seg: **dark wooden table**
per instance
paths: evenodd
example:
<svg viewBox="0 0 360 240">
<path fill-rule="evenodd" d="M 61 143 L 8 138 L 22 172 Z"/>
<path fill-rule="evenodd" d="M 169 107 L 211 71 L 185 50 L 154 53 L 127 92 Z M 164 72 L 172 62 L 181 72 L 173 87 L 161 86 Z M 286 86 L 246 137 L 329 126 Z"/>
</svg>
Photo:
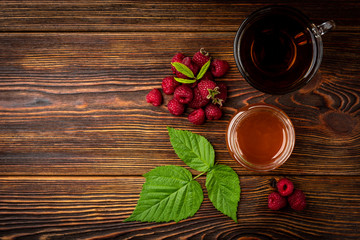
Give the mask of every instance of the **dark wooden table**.
<svg viewBox="0 0 360 240">
<path fill-rule="evenodd" d="M 356 0 L 338 1 L 278 1 L 299 8 L 317 24 L 333 19 L 338 27 L 324 36 L 324 55 L 321 67 L 314 81 L 303 89 L 286 95 L 276 96 L 262 93 L 249 86 L 236 68 L 233 56 L 233 40 L 237 29 L 246 16 L 270 2 L 261 0 L 243 1 L 96 1 L 2 0 L 0 6 L 0 239 L 7 239 L 257 239 L 360 239 L 360 10 L 360 2 Z M 170 164 L 185 166 L 171 148 L 166 126 L 190 130 L 206 137 L 214 145 L 217 162 L 231 166 L 239 175 L 242 190 L 238 213 L 238 224 L 216 210 L 206 196 L 197 215 L 177 223 L 155 223 L 123 222 L 132 212 L 137 202 L 144 179 L 142 175 L 157 166 Z M 224 116 L 219 120 L 196 126 L 189 123 L 185 116 L 173 117 L 167 112 L 166 103 L 159 108 L 146 103 L 145 96 L 151 88 L 160 88 L 162 78 L 170 74 L 170 59 L 179 51 L 191 56 L 202 47 L 206 48 L 214 56 L 228 61 L 232 68 L 223 80 L 229 86 L 229 98 L 224 108 Z M 226 149 L 225 129 L 230 118 L 240 107 L 257 102 L 264 102 L 278 106 L 290 116 L 296 130 L 296 146 L 290 159 L 278 169 L 265 174 L 248 171 L 232 160 Z M 267 195 L 274 190 L 268 183 L 283 176 L 287 177 L 306 194 L 308 202 L 306 210 L 299 212 L 288 210 L 272 211 L 267 208 Z M 203 187 L 205 178 L 199 177 Z"/>
</svg>

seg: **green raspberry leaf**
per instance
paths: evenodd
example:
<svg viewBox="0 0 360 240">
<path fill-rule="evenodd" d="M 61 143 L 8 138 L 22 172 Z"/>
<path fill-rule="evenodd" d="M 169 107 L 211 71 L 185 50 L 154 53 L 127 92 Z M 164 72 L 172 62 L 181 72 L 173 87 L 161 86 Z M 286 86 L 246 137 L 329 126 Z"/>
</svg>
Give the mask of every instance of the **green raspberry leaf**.
<svg viewBox="0 0 360 240">
<path fill-rule="evenodd" d="M 196 78 L 195 77 L 193 72 L 185 65 L 181 63 L 177 62 L 173 62 L 171 63 L 176 69 L 176 70 L 188 77 L 192 79 Z"/>
<path fill-rule="evenodd" d="M 198 80 L 200 80 L 204 75 L 208 69 L 210 65 L 211 62 L 210 58 L 202 67 L 199 72 L 196 78 Z"/>
<path fill-rule="evenodd" d="M 175 151 L 179 158 L 185 162 L 191 168 L 201 172 L 206 172 L 210 170 L 214 166 L 215 154 L 213 147 L 207 139 L 202 136 L 193 133 L 189 131 L 183 130 L 177 130 L 173 128 L 168 127 L 169 134 L 171 143 Z"/>
<path fill-rule="evenodd" d="M 199 183 L 192 179 L 192 175 L 186 168 L 170 165 L 157 167 L 144 175 L 146 179 L 144 184 L 136 207 L 131 216 L 125 219 L 125 222 L 133 221 L 150 222 L 168 222 L 172 220 L 176 222 L 192 216 L 198 211 L 203 200 L 203 194 L 202 189 Z"/>
<path fill-rule="evenodd" d="M 182 83 L 189 84 L 196 82 L 196 79 L 187 79 L 175 77 L 173 78 L 178 82 Z"/>
<path fill-rule="evenodd" d="M 206 186 L 208 193 L 209 198 L 217 210 L 228 216 L 237 222 L 237 213 L 238 203 L 240 200 L 240 193 L 241 191 L 239 178 L 235 171 L 230 167 L 225 165 L 220 164 L 213 167 L 208 173 L 206 179 Z"/>
</svg>

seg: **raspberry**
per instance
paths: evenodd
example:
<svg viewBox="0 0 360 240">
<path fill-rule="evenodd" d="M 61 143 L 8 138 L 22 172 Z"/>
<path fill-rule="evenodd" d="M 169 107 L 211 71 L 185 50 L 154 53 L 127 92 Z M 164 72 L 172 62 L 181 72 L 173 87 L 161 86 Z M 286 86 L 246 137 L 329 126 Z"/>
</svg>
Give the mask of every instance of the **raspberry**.
<svg viewBox="0 0 360 240">
<path fill-rule="evenodd" d="M 213 103 L 218 104 L 221 106 L 222 106 L 222 104 L 226 101 L 227 97 L 227 87 L 224 83 L 220 83 L 218 84 L 219 90 L 220 93 L 216 95 L 214 101 L 213 99 Z"/>
<path fill-rule="evenodd" d="M 215 82 L 210 80 L 208 80 L 204 79 L 206 80 L 202 80 L 198 83 L 198 87 L 203 98 L 209 98 L 207 99 L 214 98 L 215 95 L 219 93 L 218 90 L 218 88 Z"/>
<path fill-rule="evenodd" d="M 192 61 L 190 57 L 185 57 L 182 61 L 183 64 L 186 65 L 193 73 L 195 77 L 196 75 L 199 70 L 200 69 L 198 65 L 197 65 Z M 187 79 L 189 78 L 185 75 L 177 71 L 176 72 L 177 77 Z"/>
<path fill-rule="evenodd" d="M 171 63 L 175 62 L 179 62 L 180 62 L 180 64 L 185 57 L 185 55 L 181 53 L 178 53 L 172 58 Z M 175 67 L 171 65 L 171 66 L 172 71 L 175 75 L 176 71 Z"/>
<path fill-rule="evenodd" d="M 214 77 L 220 77 L 224 76 L 229 69 L 230 67 L 227 61 L 223 60 L 214 59 L 211 63 L 211 73 L 212 73 Z"/>
<path fill-rule="evenodd" d="M 283 178 L 277 182 L 277 186 L 278 192 L 279 192 L 281 196 L 288 196 L 292 194 L 294 189 L 294 185 L 293 184 L 290 180 L 286 178 Z"/>
<path fill-rule="evenodd" d="M 205 121 L 205 113 L 203 109 L 201 108 L 195 110 L 189 114 L 188 119 L 189 121 L 196 125 L 200 125 L 204 123 Z"/>
<path fill-rule="evenodd" d="M 195 77 L 196 75 L 200 69 L 200 68 L 196 63 L 192 61 L 190 57 L 185 57 L 182 61 L 183 64 L 186 65 L 193 73 Z"/>
<path fill-rule="evenodd" d="M 208 104 L 205 109 L 206 118 L 209 120 L 216 120 L 220 119 L 222 115 L 222 111 L 221 110 L 217 105 L 213 104 Z"/>
<path fill-rule="evenodd" d="M 177 116 L 181 115 L 184 111 L 185 110 L 185 106 L 177 101 L 175 98 L 174 98 L 169 101 L 167 106 L 170 113 L 176 116 Z"/>
<path fill-rule="evenodd" d="M 198 87 L 195 87 L 193 93 L 193 97 L 192 101 L 188 104 L 189 107 L 195 109 L 200 108 L 208 104 L 210 100 L 206 98 L 203 98 Z"/>
<path fill-rule="evenodd" d="M 306 198 L 304 194 L 301 190 L 295 189 L 297 190 L 294 190 L 293 194 L 288 197 L 288 201 L 291 208 L 295 210 L 300 211 L 304 209 L 305 209 L 306 205 Z"/>
<path fill-rule="evenodd" d="M 193 92 L 191 88 L 189 86 L 185 85 L 181 85 L 176 88 L 174 93 L 174 97 L 178 102 L 182 104 L 186 104 L 190 102 L 193 98 Z"/>
<path fill-rule="evenodd" d="M 272 192 L 268 197 L 268 207 L 273 210 L 278 210 L 285 207 L 287 204 L 286 199 L 283 197 L 277 192 Z"/>
<path fill-rule="evenodd" d="M 194 81 L 196 82 L 189 84 L 185 84 L 188 86 L 193 89 L 196 87 L 197 87 L 198 81 Z"/>
<path fill-rule="evenodd" d="M 160 106 L 162 103 L 163 98 L 161 93 L 160 90 L 154 88 L 154 89 L 149 92 L 146 96 L 146 100 L 149 104 L 150 103 L 155 106 Z"/>
<path fill-rule="evenodd" d="M 170 76 L 169 77 L 165 77 L 162 81 L 162 88 L 164 93 L 168 95 L 173 94 L 176 88 L 176 87 L 180 85 L 180 83 L 175 80 L 174 77 Z"/>
<path fill-rule="evenodd" d="M 199 80 L 206 80 L 204 79 L 209 80 L 214 80 L 213 77 L 213 76 L 209 70 L 203 75 L 203 77 Z"/>
<path fill-rule="evenodd" d="M 210 59 L 208 51 L 207 53 L 204 48 L 201 48 L 199 52 L 195 53 L 192 59 L 192 61 L 196 63 L 197 65 L 201 67 Z"/>
</svg>

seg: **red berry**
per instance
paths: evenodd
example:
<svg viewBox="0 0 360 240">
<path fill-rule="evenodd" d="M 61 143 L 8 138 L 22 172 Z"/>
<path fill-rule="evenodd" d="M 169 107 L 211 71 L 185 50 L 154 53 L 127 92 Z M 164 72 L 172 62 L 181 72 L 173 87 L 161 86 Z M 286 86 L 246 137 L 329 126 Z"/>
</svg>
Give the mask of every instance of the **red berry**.
<svg viewBox="0 0 360 240">
<path fill-rule="evenodd" d="M 180 62 L 180 64 L 185 57 L 185 55 L 181 53 L 178 53 L 172 58 L 171 63 L 176 62 Z M 176 71 L 176 70 L 174 66 L 171 66 L 172 71 L 175 75 Z"/>
<path fill-rule="evenodd" d="M 154 88 L 154 89 L 149 92 L 146 96 L 146 100 L 149 104 L 150 103 L 155 106 L 160 106 L 162 103 L 163 98 L 161 93 L 160 90 Z"/>
<path fill-rule="evenodd" d="M 192 101 L 188 104 L 189 107 L 195 109 L 200 108 L 208 104 L 210 100 L 206 98 L 203 98 L 198 87 L 195 87 L 193 93 L 193 97 Z"/>
<path fill-rule="evenodd" d="M 207 71 L 200 80 L 198 80 L 191 84 L 187 84 L 192 88 L 194 88 L 198 85 L 199 81 L 204 80 L 212 80 L 214 79 L 210 71 Z"/>
<path fill-rule="evenodd" d="M 209 99 L 214 97 L 214 96 L 220 92 L 216 91 L 218 90 L 218 88 L 215 82 L 210 80 L 208 80 L 204 79 L 206 80 L 202 80 L 198 83 L 198 87 L 203 98 L 207 98 Z"/>
<path fill-rule="evenodd" d="M 204 48 L 201 48 L 199 52 L 195 53 L 192 59 L 197 65 L 201 67 L 210 59 L 208 51 L 207 53 Z"/>
<path fill-rule="evenodd" d="M 185 106 L 177 101 L 175 98 L 174 98 L 169 101 L 167 106 L 170 113 L 176 116 L 177 116 L 181 115 L 184 111 L 185 110 Z"/>
<path fill-rule="evenodd" d="M 216 77 L 220 77 L 224 76 L 229 69 L 230 67 L 227 61 L 223 60 L 214 59 L 211 63 L 211 73 Z"/>
<path fill-rule="evenodd" d="M 187 66 L 193 73 L 195 77 L 196 75 L 199 70 L 200 69 L 198 65 L 197 65 L 192 61 L 190 57 L 185 57 L 182 61 L 182 65 L 183 63 L 186 67 Z M 176 72 L 177 77 L 187 79 L 189 78 L 185 75 L 177 71 Z"/>
<path fill-rule="evenodd" d="M 283 197 L 277 192 L 272 192 L 268 197 L 268 207 L 273 210 L 278 210 L 285 207 L 287 204 L 286 199 Z"/>
<path fill-rule="evenodd" d="M 176 88 L 176 87 L 180 85 L 180 83 L 175 80 L 174 77 L 170 76 L 169 77 L 165 77 L 162 81 L 162 88 L 164 93 L 168 95 L 173 94 Z"/>
<path fill-rule="evenodd" d="M 222 115 L 222 111 L 217 105 L 213 104 L 208 104 L 205 109 L 206 118 L 209 120 L 216 120 L 220 119 Z"/>
<path fill-rule="evenodd" d="M 296 189 L 297 190 L 294 190 L 293 194 L 288 197 L 288 201 L 291 208 L 298 211 L 304 210 L 306 206 L 306 198 L 304 193 L 300 190 Z"/>
<path fill-rule="evenodd" d="M 209 80 L 214 80 L 213 76 L 209 70 L 206 72 L 205 73 L 201 79 L 199 80 L 206 80 L 204 79 Z"/>
<path fill-rule="evenodd" d="M 188 119 L 189 121 L 196 125 L 200 125 L 204 123 L 205 121 L 205 113 L 203 109 L 201 108 L 195 110 L 189 114 Z"/>
<path fill-rule="evenodd" d="M 189 86 L 185 85 L 181 85 L 176 88 L 174 93 L 174 97 L 179 103 L 186 104 L 190 102 L 193 98 L 193 92 L 191 88 Z"/>
<path fill-rule="evenodd" d="M 222 106 L 223 102 L 224 104 L 227 98 L 227 86 L 223 83 L 218 83 L 219 91 L 220 93 L 215 97 L 219 100 L 216 101 L 218 102 L 220 106 Z"/>
<path fill-rule="evenodd" d="M 184 84 L 186 85 L 193 89 L 196 87 L 197 87 L 198 81 L 193 82 L 195 83 L 188 84 Z"/>
<path fill-rule="evenodd" d="M 292 194 L 294 189 L 294 185 L 293 184 L 290 180 L 286 178 L 283 178 L 277 182 L 277 186 L 278 192 L 279 192 L 281 196 L 288 196 Z"/>
</svg>

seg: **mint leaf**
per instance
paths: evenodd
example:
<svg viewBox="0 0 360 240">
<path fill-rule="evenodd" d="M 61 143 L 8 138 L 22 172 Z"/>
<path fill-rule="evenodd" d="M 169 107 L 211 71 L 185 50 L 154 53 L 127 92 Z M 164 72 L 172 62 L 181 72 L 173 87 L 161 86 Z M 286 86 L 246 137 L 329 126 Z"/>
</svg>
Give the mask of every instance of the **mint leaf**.
<svg viewBox="0 0 360 240">
<path fill-rule="evenodd" d="M 177 62 L 173 62 L 171 63 L 176 69 L 176 70 L 188 77 L 194 79 L 195 77 L 192 71 L 185 65 L 181 63 Z"/>
<path fill-rule="evenodd" d="M 237 222 L 237 213 L 238 203 L 240 199 L 240 183 L 239 178 L 235 171 L 231 167 L 224 165 L 218 165 L 215 166 L 208 172 L 205 185 L 207 189 L 209 198 L 217 210 L 228 216 Z"/>
<path fill-rule="evenodd" d="M 182 78 L 174 77 L 175 80 L 181 83 L 190 84 L 196 82 L 196 79 L 186 79 Z"/>
<path fill-rule="evenodd" d="M 192 175 L 186 168 L 170 165 L 168 166 L 161 166 L 154 169 L 144 175 L 146 179 L 144 184 L 136 207 L 133 213 L 124 221 L 161 222 L 167 222 L 172 220 L 177 222 L 194 215 L 198 210 L 203 200 L 203 194 L 202 189 L 199 183 L 192 179 Z"/>
<path fill-rule="evenodd" d="M 179 158 L 185 162 L 189 167 L 198 171 L 205 172 L 210 170 L 214 166 L 215 154 L 213 147 L 207 139 L 202 136 L 193 133 L 189 131 L 181 130 L 177 130 L 173 128 L 168 127 L 169 134 L 171 143 L 175 151 Z"/>
<path fill-rule="evenodd" d="M 200 80 L 204 75 L 208 69 L 210 65 L 211 62 L 210 58 L 202 67 L 199 72 L 196 78 L 198 80 Z"/>
</svg>

